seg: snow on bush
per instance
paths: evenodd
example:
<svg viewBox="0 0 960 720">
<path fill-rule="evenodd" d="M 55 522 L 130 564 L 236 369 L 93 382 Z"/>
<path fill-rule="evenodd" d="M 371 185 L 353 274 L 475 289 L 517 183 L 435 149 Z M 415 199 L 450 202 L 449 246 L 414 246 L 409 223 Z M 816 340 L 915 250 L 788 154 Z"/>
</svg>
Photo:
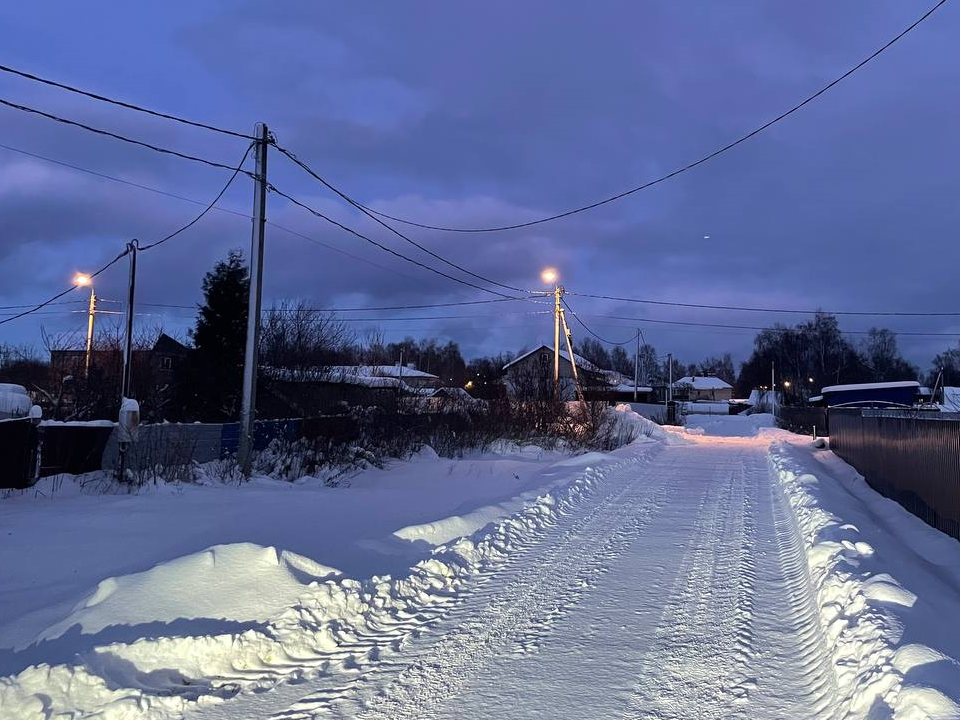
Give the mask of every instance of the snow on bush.
<svg viewBox="0 0 960 720">
<path fill-rule="evenodd" d="M 803 451 L 780 442 L 771 449 L 771 464 L 791 505 L 806 551 L 813 590 L 837 677 L 838 704 L 847 718 L 893 718 L 899 720 L 960 718 L 960 669 L 956 661 L 925 643 L 945 642 L 953 655 L 960 651 L 960 642 L 954 648 L 938 626 L 953 621 L 960 609 L 956 599 L 960 578 L 960 557 L 954 540 L 926 526 L 897 505 L 874 492 L 850 469 L 833 459 L 850 476 L 838 479 L 827 474 L 827 468 Z M 911 573 L 911 589 L 889 573 L 895 567 L 898 574 Z M 950 619 L 937 614 L 946 610 Z"/>
</svg>

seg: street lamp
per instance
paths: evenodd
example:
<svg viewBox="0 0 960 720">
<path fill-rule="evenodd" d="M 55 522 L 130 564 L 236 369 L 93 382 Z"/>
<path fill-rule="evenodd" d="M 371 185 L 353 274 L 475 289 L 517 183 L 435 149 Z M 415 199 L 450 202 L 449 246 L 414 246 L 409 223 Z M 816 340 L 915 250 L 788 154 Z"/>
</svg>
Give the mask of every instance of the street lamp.
<svg viewBox="0 0 960 720">
<path fill-rule="evenodd" d="M 92 284 L 92 277 L 85 273 L 76 273 L 73 279 L 73 283 L 78 287 L 90 287 L 90 295 L 88 311 L 88 324 L 86 344 L 85 363 L 85 378 L 89 378 L 89 374 L 92 357 L 92 348 L 94 328 L 94 322 L 96 310 L 96 299 L 95 290 Z"/>
<path fill-rule="evenodd" d="M 791 384 L 789 380 L 787 380 L 783 382 L 784 389 L 785 388 L 789 388 Z"/>
<path fill-rule="evenodd" d="M 544 269 L 541 273 L 541 279 L 544 283 L 549 285 L 554 284 L 557 282 L 559 275 L 558 271 L 555 268 L 549 267 Z"/>
</svg>

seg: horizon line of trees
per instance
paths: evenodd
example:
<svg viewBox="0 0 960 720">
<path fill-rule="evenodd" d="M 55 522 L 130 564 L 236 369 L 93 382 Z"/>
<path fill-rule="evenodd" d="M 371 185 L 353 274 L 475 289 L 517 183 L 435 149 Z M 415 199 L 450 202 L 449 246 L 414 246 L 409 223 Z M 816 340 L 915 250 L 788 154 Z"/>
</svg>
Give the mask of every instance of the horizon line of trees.
<svg viewBox="0 0 960 720">
<path fill-rule="evenodd" d="M 745 397 L 753 388 L 769 385 L 771 364 L 775 367 L 778 385 L 788 379 L 792 394 L 807 396 L 827 384 L 921 379 L 932 385 L 942 370 L 942 385 L 960 385 L 960 344 L 937 354 L 925 379 L 917 367 L 902 357 L 894 331 L 874 326 L 858 344 L 846 340 L 835 316 L 822 312 L 794 326 L 779 325 L 757 332 L 751 354 L 737 369 L 730 353 L 687 364 L 674 357 L 671 366 L 652 344 L 640 345 L 639 372 L 641 384 L 664 385 L 672 372 L 674 381 L 686 375 L 715 375 L 734 386 L 737 394 Z M 391 365 L 402 362 L 438 376 L 447 384 L 467 387 L 474 396 L 490 399 L 499 396 L 504 365 L 525 350 L 465 359 L 457 342 L 409 336 L 398 342 L 385 342 L 382 332 L 373 330 L 360 337 L 350 326 L 332 314 L 313 309 L 303 301 L 282 301 L 265 311 L 261 335 L 261 366 L 297 370 L 343 365 Z M 163 409 L 175 416 L 209 420 L 234 419 L 238 414 L 245 339 L 249 277 L 242 253 L 234 250 L 205 275 L 194 328 L 177 339 L 193 347 L 187 362 L 177 372 L 175 406 Z M 51 398 L 63 397 L 64 378 L 51 378 L 49 366 L 28 346 L 0 345 L 0 382 L 15 382 Z M 587 337 L 574 345 L 577 353 L 604 370 L 613 370 L 632 380 L 635 357 L 621 345 L 608 349 L 598 341 Z M 85 405 L 102 413 L 107 408 L 92 395 L 114 396 L 103 388 L 104 378 L 97 377 L 98 386 L 71 377 L 74 392 L 89 397 Z M 100 324 L 94 348 L 119 352 L 123 330 L 119 322 Z M 43 333 L 44 345 L 48 352 L 82 345 L 79 334 L 50 335 Z M 164 329 L 159 325 L 138 330 L 135 346 L 148 350 Z"/>
</svg>

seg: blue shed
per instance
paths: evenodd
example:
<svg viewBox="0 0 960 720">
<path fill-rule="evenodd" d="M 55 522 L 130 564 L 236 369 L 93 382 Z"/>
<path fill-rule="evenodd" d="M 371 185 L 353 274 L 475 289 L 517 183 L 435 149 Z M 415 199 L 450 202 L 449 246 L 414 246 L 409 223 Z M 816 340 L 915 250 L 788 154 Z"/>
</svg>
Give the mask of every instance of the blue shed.
<svg viewBox="0 0 960 720">
<path fill-rule="evenodd" d="M 870 406 L 884 406 L 889 405 L 912 406 L 918 402 L 920 395 L 920 383 L 916 381 L 899 381 L 893 382 L 870 383 L 839 385 L 825 387 L 821 389 L 822 403 L 829 407 L 841 405 Z"/>
</svg>

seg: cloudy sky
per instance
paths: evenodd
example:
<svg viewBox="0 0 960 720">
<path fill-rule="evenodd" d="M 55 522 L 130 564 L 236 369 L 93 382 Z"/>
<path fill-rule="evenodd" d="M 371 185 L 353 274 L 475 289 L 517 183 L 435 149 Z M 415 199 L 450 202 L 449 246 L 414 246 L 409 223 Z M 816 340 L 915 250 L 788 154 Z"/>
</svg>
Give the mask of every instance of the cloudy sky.
<svg viewBox="0 0 960 720">
<path fill-rule="evenodd" d="M 871 0 L 791 3 L 703 2 L 265 3 L 261 2 L 55 3 L 38 1 L 0 6 L 1 63 L 157 109 L 246 132 L 265 120 L 281 143 L 363 203 L 392 214 L 440 225 L 482 226 L 521 222 L 620 192 L 705 155 L 781 112 L 863 59 L 927 10 L 934 0 Z M 469 235 L 403 228 L 414 240 L 484 277 L 521 288 L 540 289 L 539 269 L 555 264 L 569 291 L 681 302 L 826 310 L 958 311 L 960 193 L 960 8 L 948 3 L 891 50 L 790 118 L 707 164 L 619 202 L 574 217 L 521 230 Z M 0 147 L 0 305 L 38 302 L 65 287 L 75 271 L 99 268 L 134 237 L 148 243 L 193 218 L 198 205 L 95 177 Z M 403 262 L 271 195 L 267 217 L 284 228 L 268 228 L 264 305 L 289 297 L 324 306 L 402 305 L 493 298 Z M 229 173 L 153 153 L 0 106 L 2 144 L 203 202 L 217 195 Z M 225 195 L 221 207 L 185 234 L 140 257 L 141 321 L 183 332 L 193 313 L 151 304 L 195 305 L 202 275 L 232 247 L 249 249 L 252 183 L 241 177 Z M 754 333 L 648 322 L 662 320 L 761 326 L 803 317 L 599 301 L 570 296 L 571 304 L 596 332 L 614 341 L 631 337 L 638 322 L 607 317 L 640 318 L 647 341 L 688 361 L 727 351 L 744 360 Z M 539 305 L 515 302 L 443 310 L 353 314 L 415 320 L 379 322 L 388 339 L 425 335 L 456 339 L 468 355 L 518 349 L 550 338 L 552 322 Z M 0 74 L 0 97 L 231 165 L 243 155 L 245 142 L 143 115 Z M 275 151 L 268 170 L 274 185 L 403 253 L 466 279 L 351 210 Z M 85 321 L 78 305 L 64 305 L 0 326 L 0 341 L 39 343 L 41 323 L 49 332 L 80 328 Z M 846 318 L 841 323 L 849 331 L 881 324 L 903 332 L 960 333 L 960 318 Z M 957 338 L 900 336 L 903 352 L 921 367 Z M 121 300 L 127 280 L 122 262 L 97 279 L 98 292 L 105 300 Z M 437 314 L 475 317 L 418 319 Z"/>
</svg>

